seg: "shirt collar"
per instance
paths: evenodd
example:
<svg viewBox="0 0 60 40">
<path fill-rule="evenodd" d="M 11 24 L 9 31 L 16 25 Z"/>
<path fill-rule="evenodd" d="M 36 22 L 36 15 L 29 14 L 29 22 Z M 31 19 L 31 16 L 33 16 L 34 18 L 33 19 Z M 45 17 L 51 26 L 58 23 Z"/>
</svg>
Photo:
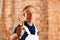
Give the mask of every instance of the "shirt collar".
<svg viewBox="0 0 60 40">
<path fill-rule="evenodd" d="M 30 26 L 25 20 L 24 23 L 25 26 Z M 34 24 L 31 25 L 34 26 Z"/>
</svg>

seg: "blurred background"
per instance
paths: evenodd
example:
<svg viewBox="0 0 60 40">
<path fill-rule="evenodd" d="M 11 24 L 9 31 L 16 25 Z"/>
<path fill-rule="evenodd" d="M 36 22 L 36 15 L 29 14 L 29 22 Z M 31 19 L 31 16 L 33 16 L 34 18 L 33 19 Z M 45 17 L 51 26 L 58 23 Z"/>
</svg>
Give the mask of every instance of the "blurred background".
<svg viewBox="0 0 60 40">
<path fill-rule="evenodd" d="M 2 8 L 3 0 L 0 0 L 0 17 L 1 19 L 1 14 Z"/>
<path fill-rule="evenodd" d="M 22 21 L 24 19 L 22 14 L 23 14 L 22 10 L 27 6 L 30 5 L 34 6 L 36 8 L 35 19 L 35 24 L 37 27 L 39 31 L 39 40 L 60 40 L 60 0 L 0 0 L 0 40 L 9 40 L 11 35 L 12 35 L 14 29 L 18 24 L 22 24 L 21 23 L 18 19 L 20 18 Z M 33 16 L 33 18 L 34 18 L 34 17 Z"/>
</svg>

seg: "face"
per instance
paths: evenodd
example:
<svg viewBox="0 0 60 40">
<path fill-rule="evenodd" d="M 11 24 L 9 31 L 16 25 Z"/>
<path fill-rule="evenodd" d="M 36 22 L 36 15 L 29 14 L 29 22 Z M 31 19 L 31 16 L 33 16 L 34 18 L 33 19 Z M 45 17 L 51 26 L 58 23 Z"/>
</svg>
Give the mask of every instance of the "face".
<svg viewBox="0 0 60 40">
<path fill-rule="evenodd" d="M 30 22 L 29 23 L 33 21 L 34 17 L 34 9 L 33 8 L 29 8 L 28 10 L 27 8 L 25 15 L 26 21 Z"/>
<path fill-rule="evenodd" d="M 29 11 L 25 11 L 27 12 L 26 15 L 26 21 L 28 21 L 30 23 L 32 20 L 32 13 Z"/>
</svg>

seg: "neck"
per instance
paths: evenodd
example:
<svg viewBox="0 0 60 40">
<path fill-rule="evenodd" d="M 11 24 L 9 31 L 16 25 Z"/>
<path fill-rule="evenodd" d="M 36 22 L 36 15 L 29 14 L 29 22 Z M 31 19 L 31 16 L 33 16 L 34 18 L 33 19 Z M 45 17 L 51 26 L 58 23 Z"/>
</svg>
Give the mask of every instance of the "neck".
<svg viewBox="0 0 60 40">
<path fill-rule="evenodd" d="M 31 22 L 27 22 L 31 27 L 33 23 Z"/>
</svg>

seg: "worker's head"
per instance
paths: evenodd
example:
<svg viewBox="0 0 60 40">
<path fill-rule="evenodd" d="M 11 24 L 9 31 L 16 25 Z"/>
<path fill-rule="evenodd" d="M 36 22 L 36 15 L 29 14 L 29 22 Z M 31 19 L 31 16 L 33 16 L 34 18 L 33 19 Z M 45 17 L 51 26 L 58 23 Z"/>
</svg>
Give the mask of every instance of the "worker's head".
<svg viewBox="0 0 60 40">
<path fill-rule="evenodd" d="M 35 9 L 33 6 L 28 6 L 23 9 L 24 16 L 26 21 L 30 23 L 30 22 L 34 21 Z"/>
</svg>

